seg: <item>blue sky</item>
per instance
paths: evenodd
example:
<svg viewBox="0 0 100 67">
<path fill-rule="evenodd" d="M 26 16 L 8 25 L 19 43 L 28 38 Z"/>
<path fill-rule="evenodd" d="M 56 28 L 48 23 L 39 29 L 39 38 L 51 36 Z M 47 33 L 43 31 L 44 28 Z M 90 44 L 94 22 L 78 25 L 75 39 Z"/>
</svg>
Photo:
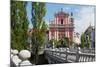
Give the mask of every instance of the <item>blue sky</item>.
<svg viewBox="0 0 100 67">
<path fill-rule="evenodd" d="M 47 10 L 46 14 L 44 18 L 47 24 L 49 24 L 49 20 L 53 20 L 54 18 L 54 14 L 62 9 L 60 8 L 63 8 L 63 11 L 70 14 L 72 11 L 73 13 L 75 27 L 75 32 L 77 32 L 81 34 L 81 33 L 85 31 L 90 24 L 93 26 L 94 26 L 96 22 L 95 21 L 95 6 L 91 5 L 90 6 L 88 5 L 79 5 L 69 4 L 65 4 L 51 3 L 46 3 L 46 10 Z M 27 9 L 27 14 L 28 12 L 27 16 L 30 23 L 29 27 L 32 27 L 31 18 L 32 17 L 31 14 L 31 2 L 28 2 Z"/>
</svg>

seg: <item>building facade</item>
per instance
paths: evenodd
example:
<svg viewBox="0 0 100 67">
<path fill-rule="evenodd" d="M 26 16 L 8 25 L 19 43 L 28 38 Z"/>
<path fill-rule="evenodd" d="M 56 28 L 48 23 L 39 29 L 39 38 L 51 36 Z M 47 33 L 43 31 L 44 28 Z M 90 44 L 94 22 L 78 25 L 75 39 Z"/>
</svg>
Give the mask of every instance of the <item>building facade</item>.
<svg viewBox="0 0 100 67">
<path fill-rule="evenodd" d="M 89 48 L 95 48 L 95 27 L 90 25 L 86 30 L 84 34 L 85 34 L 85 38 L 86 42 L 85 41 L 86 45 L 88 45 L 89 42 L 90 44 Z"/>
<path fill-rule="evenodd" d="M 74 24 L 73 13 L 68 14 L 70 13 L 65 13 L 61 8 L 61 11 L 58 11 L 58 12 L 54 14 L 54 20 L 50 20 L 49 23 L 49 40 L 53 39 L 57 40 L 61 39 L 65 37 L 68 37 L 70 39 L 68 40 L 73 40 Z"/>
</svg>

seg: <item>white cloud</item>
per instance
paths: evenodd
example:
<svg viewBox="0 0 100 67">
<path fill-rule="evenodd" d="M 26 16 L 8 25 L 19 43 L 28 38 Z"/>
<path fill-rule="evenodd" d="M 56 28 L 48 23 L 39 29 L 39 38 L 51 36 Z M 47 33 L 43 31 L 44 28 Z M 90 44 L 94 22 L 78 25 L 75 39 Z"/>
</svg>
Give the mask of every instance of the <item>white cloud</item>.
<svg viewBox="0 0 100 67">
<path fill-rule="evenodd" d="M 79 18 L 76 17 L 75 20 L 75 31 L 79 32 L 80 34 L 85 31 L 90 24 L 90 22 L 93 27 L 95 24 L 95 14 L 94 9 L 96 8 L 89 6 L 85 7 L 83 7 L 79 10 L 78 15 Z"/>
</svg>

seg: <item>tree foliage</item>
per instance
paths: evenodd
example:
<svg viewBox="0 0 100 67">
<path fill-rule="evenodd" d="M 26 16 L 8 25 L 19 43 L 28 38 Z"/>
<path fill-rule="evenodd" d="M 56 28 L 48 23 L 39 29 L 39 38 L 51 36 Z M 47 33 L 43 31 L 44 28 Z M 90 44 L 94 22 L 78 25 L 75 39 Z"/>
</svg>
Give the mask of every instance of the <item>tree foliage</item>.
<svg viewBox="0 0 100 67">
<path fill-rule="evenodd" d="M 85 35 L 86 34 L 82 33 L 81 38 L 81 48 L 84 48 L 85 46 Z"/>
<path fill-rule="evenodd" d="M 27 45 L 27 34 L 28 22 L 26 16 L 27 16 L 26 9 L 26 2 L 20 1 L 11 1 L 11 7 L 10 5 L 11 9 L 11 48 L 14 49 L 19 49 L 17 50 L 25 49 Z"/>
<path fill-rule="evenodd" d="M 90 33 L 86 34 L 82 33 L 81 38 L 81 48 L 86 48 L 84 47 L 89 48 L 90 46 L 90 42 L 91 38 Z"/>
<path fill-rule="evenodd" d="M 58 48 L 59 47 L 69 47 L 69 42 L 70 42 L 68 37 L 65 37 L 59 40 L 52 39 L 49 41 L 50 45 Z M 54 41 L 54 46 L 53 44 Z"/>
<path fill-rule="evenodd" d="M 69 47 L 69 42 L 70 42 L 68 37 L 64 37 L 63 41 L 65 46 Z"/>
<path fill-rule="evenodd" d="M 46 12 L 45 3 L 40 2 L 42 3 L 34 2 L 32 4 L 32 12 L 31 10 L 32 14 L 32 18 L 33 30 L 34 30 L 36 31 L 33 31 L 32 36 L 32 41 L 34 56 L 35 54 L 34 61 L 36 65 L 38 62 L 38 58 L 39 52 L 42 46 L 43 47 L 44 46 L 45 38 L 46 33 L 45 33 L 47 26 L 43 18 L 44 18 Z"/>
<path fill-rule="evenodd" d="M 90 44 L 91 40 L 91 36 L 89 32 L 87 35 L 87 40 L 86 38 L 87 42 L 86 47 L 89 48 L 90 48 L 91 42 Z"/>
</svg>

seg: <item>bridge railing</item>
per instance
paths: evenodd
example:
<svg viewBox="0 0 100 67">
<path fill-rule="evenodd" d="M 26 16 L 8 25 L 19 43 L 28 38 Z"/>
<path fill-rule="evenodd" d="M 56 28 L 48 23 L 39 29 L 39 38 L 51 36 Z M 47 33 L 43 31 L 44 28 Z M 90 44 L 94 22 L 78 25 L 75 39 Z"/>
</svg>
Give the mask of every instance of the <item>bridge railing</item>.
<svg viewBox="0 0 100 67">
<path fill-rule="evenodd" d="M 78 49 L 73 49 L 72 51 L 71 49 L 67 48 L 66 49 L 65 48 L 64 49 L 63 48 L 60 48 L 60 49 L 59 48 L 55 48 L 55 49 L 45 49 L 45 53 L 47 57 L 46 57 L 48 59 L 49 58 L 49 62 L 50 60 L 53 61 L 54 63 L 66 63 L 66 62 L 92 62 L 92 61 L 95 61 L 95 52 L 94 49 L 91 49 L 91 50 L 87 49 L 86 50 L 85 49 L 80 49 L 79 47 Z M 87 50 L 88 52 L 85 51 Z M 76 50 L 74 51 L 74 50 Z M 51 59 L 52 59 L 52 60 Z M 55 62 L 54 61 L 55 61 Z"/>
</svg>

